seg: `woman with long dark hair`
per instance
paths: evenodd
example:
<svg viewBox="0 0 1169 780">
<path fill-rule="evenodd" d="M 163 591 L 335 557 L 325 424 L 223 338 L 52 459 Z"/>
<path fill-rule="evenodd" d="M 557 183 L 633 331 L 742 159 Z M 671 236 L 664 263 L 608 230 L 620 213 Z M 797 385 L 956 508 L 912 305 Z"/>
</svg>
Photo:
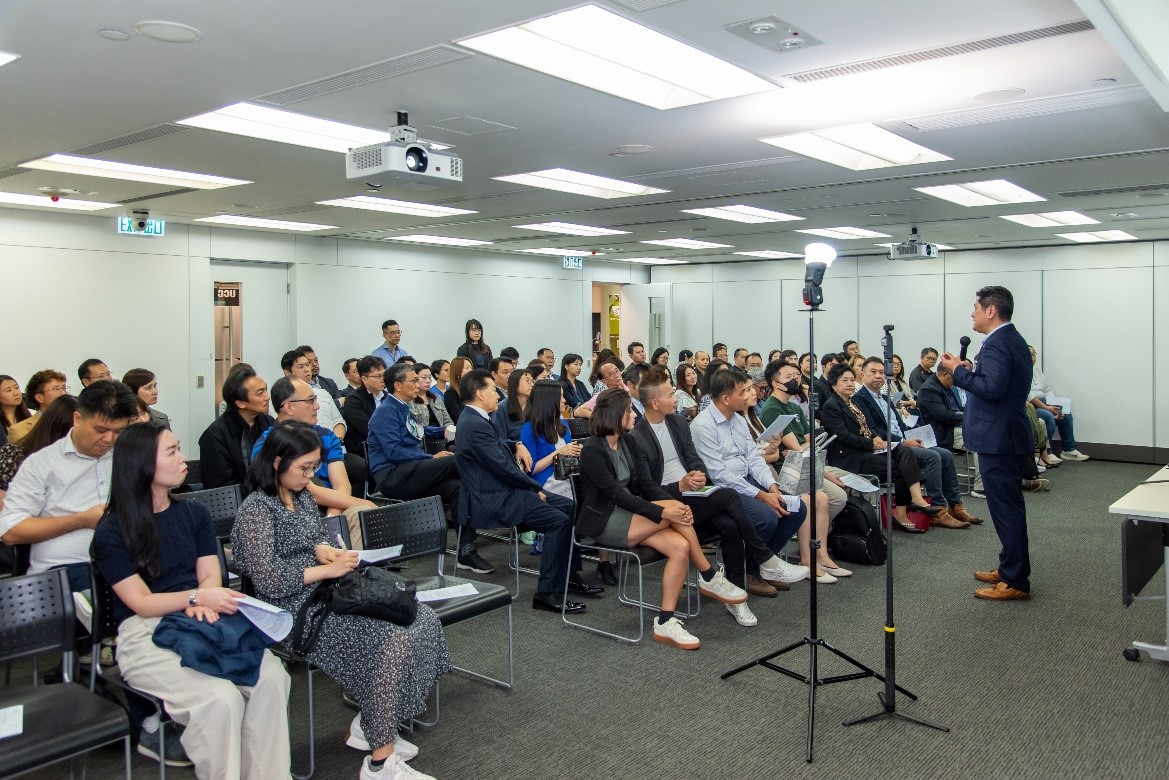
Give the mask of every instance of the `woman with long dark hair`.
<svg viewBox="0 0 1169 780">
<path fill-rule="evenodd" d="M 699 387 L 698 372 L 693 366 L 683 363 L 677 367 L 675 377 L 675 395 L 678 411 L 689 417 L 693 417 L 703 396 Z"/>
<path fill-rule="evenodd" d="M 591 396 L 588 386 L 579 379 L 583 366 L 583 356 L 573 353 L 567 353 L 562 357 L 559 381 L 563 388 L 565 401 L 570 408 L 574 408 L 588 400 Z"/>
<path fill-rule="evenodd" d="M 483 326 L 477 319 L 469 319 L 465 325 L 465 342 L 457 349 L 457 355 L 471 360 L 474 368 L 480 368 L 487 369 L 494 357 L 490 348 L 483 340 Z M 452 387 L 456 383 L 452 379 Z"/>
<path fill-rule="evenodd" d="M 527 419 L 527 409 L 533 388 L 536 383 L 531 373 L 525 369 L 521 371 L 513 371 L 508 380 L 508 395 L 506 405 L 508 439 L 512 441 L 519 441 L 521 430 Z"/>
<path fill-rule="evenodd" d="M 12 376 L 6 375 L 0 375 L 0 441 L 6 441 L 9 428 L 16 423 L 31 417 L 31 413 L 25 404 L 20 386 Z"/>
<path fill-rule="evenodd" d="M 456 425 L 464 406 L 460 398 L 458 387 L 462 377 L 466 373 L 474 369 L 474 363 L 470 358 L 458 356 L 451 361 L 449 371 L 450 378 L 449 385 L 443 394 L 443 401 L 449 415 Z"/>
<path fill-rule="evenodd" d="M 658 347 L 652 354 L 650 362 L 650 366 L 657 365 L 669 369 L 670 355 L 669 351 L 663 347 Z"/>
<path fill-rule="evenodd" d="M 573 443 L 571 434 L 562 417 L 565 401 L 562 383 L 555 381 L 545 380 L 536 383 L 532 390 L 528 406 L 527 420 L 521 429 L 520 440 L 528 450 L 533 460 L 529 473 L 546 491 L 569 498 L 573 497 L 567 480 L 555 480 L 554 475 L 554 460 L 557 455 L 579 457 L 581 445 Z"/>
<path fill-rule="evenodd" d="M 307 654 L 307 660 L 318 667 L 356 699 L 361 711 L 351 724 L 347 745 L 372 752 L 364 758 L 361 780 L 389 778 L 433 779 L 404 765 L 417 754 L 417 748 L 397 735 L 398 725 L 425 711 L 430 690 L 450 666 L 450 657 L 437 615 L 427 605 L 419 604 L 415 621 L 407 627 L 363 616 L 330 614 L 324 617 L 316 643 Z M 292 421 L 276 425 L 251 463 L 247 477 L 251 492 L 240 507 L 232 536 L 234 564 L 242 574 L 251 579 L 258 596 L 296 615 L 320 583 L 342 577 L 357 567 L 358 554 L 334 547 L 307 486 L 320 462 L 321 440 L 309 425 Z"/>
<path fill-rule="evenodd" d="M 168 429 L 172 428 L 171 423 L 168 416 L 155 408 L 159 398 L 157 378 L 154 373 L 144 368 L 135 368 L 126 372 L 122 380 L 148 407 L 151 420 L 160 423 Z"/>
<path fill-rule="evenodd" d="M 105 512 L 94 531 L 92 554 L 98 571 L 115 592 L 114 612 L 118 622 L 118 663 L 122 676 L 133 688 L 160 698 L 173 719 L 185 727 L 181 742 L 199 778 L 237 778 L 285 780 L 291 775 L 287 712 L 290 679 L 281 662 L 268 650 L 261 651 L 255 684 L 246 686 L 184 666 L 179 653 L 154 644 L 156 626 L 170 613 L 181 613 L 199 622 L 214 623 L 237 612 L 240 593 L 224 587 L 210 513 L 200 502 L 173 502 L 168 491 L 182 484 L 188 470 L 177 439 L 164 426 L 151 422 L 132 425 L 120 434 L 114 446 L 110 496 Z"/>
</svg>

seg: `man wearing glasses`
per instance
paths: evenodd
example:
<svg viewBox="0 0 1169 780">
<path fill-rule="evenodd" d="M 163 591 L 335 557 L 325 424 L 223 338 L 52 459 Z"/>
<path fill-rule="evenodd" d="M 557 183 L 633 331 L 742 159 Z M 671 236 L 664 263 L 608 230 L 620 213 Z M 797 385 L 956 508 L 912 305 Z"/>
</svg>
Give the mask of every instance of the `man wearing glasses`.
<svg viewBox="0 0 1169 780">
<path fill-rule="evenodd" d="M 9 444 L 17 444 L 27 436 L 39 421 L 41 412 L 55 400 L 69 391 L 64 374 L 53 369 L 46 369 L 37 372 L 30 378 L 26 386 L 25 394 L 29 408 L 35 412 L 32 416 L 10 426 L 8 433 Z"/>
<path fill-rule="evenodd" d="M 96 358 L 90 358 L 83 362 L 78 369 L 78 376 L 83 388 L 88 386 L 98 381 L 108 381 L 113 378 L 110 370 L 104 362 Z"/>
<path fill-rule="evenodd" d="M 373 350 L 371 354 L 382 359 L 386 366 L 393 366 L 400 358 L 411 356 L 407 349 L 401 346 L 402 329 L 395 320 L 389 319 L 382 323 L 382 335 L 385 342 Z"/>
<path fill-rule="evenodd" d="M 369 355 L 356 360 L 356 368 L 361 384 L 353 389 L 342 409 L 342 414 L 346 423 L 345 446 L 351 452 L 362 453 L 368 435 L 369 421 L 377 407 L 386 397 L 386 387 L 384 379 L 386 365 L 380 357 Z"/>
</svg>

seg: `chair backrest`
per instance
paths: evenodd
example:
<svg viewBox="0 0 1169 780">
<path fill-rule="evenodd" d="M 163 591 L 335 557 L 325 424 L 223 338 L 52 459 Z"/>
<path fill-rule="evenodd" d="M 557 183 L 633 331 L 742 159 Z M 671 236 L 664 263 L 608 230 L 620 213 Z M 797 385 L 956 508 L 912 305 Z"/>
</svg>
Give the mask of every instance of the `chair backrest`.
<svg viewBox="0 0 1169 780">
<path fill-rule="evenodd" d="M 74 638 L 75 614 L 67 571 L 62 568 L 31 575 L 26 575 L 0 580 L 0 663 L 7 663 L 53 651 L 72 652 Z"/>
<path fill-rule="evenodd" d="M 224 487 L 181 493 L 173 494 L 172 499 L 180 501 L 196 501 L 204 505 L 210 512 L 216 537 L 220 539 L 230 539 L 240 502 L 240 485 L 229 485 Z"/>
<path fill-rule="evenodd" d="M 371 468 L 369 468 L 370 461 L 369 454 L 368 442 L 362 441 L 362 455 L 367 465 L 366 479 L 364 487 L 365 491 L 365 498 L 374 495 L 378 490 L 376 480 Z"/>
<path fill-rule="evenodd" d="M 573 523 L 574 527 L 579 516 L 583 505 L 580 499 L 582 477 L 578 470 L 569 474 L 569 480 L 573 496 L 574 506 L 574 512 Z"/>
<path fill-rule="evenodd" d="M 589 429 L 589 420 L 584 418 L 578 418 L 574 417 L 567 420 L 566 421 L 570 433 L 574 442 L 588 438 L 590 434 Z"/>
<path fill-rule="evenodd" d="M 441 500 L 437 495 L 424 498 L 365 510 L 359 513 L 364 549 L 376 549 L 401 544 L 403 548 L 399 561 L 443 552 L 446 540 L 447 530 Z"/>
</svg>

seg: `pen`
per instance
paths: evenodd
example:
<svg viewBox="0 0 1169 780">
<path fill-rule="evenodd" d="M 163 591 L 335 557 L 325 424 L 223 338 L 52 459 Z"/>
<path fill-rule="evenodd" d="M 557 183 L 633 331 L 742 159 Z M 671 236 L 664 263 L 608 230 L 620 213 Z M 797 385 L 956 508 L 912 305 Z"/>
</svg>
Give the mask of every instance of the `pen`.
<svg viewBox="0 0 1169 780">
<path fill-rule="evenodd" d="M 347 547 L 344 542 L 342 535 L 338 533 L 335 538 L 338 545 L 341 550 L 347 550 Z"/>
</svg>

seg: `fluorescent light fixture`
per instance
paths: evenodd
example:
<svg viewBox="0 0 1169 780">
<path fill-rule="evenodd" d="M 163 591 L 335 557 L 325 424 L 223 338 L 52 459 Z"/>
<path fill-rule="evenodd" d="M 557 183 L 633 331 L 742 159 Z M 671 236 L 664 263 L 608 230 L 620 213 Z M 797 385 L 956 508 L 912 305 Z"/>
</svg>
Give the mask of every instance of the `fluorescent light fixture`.
<svg viewBox="0 0 1169 780">
<path fill-rule="evenodd" d="M 593 250 L 576 249 L 568 248 L 553 248 L 550 247 L 546 248 L 520 249 L 516 251 L 527 253 L 566 256 L 590 256 L 594 254 L 604 254 L 599 252 L 594 253 Z"/>
<path fill-rule="evenodd" d="M 478 213 L 475 211 L 429 204 L 395 200 L 386 198 L 365 196 L 355 196 L 351 197 L 316 202 L 320 205 L 327 205 L 339 207 L 401 214 L 425 217 L 443 217 Z"/>
<path fill-rule="evenodd" d="M 512 226 L 521 229 L 531 229 L 563 234 L 581 236 L 600 236 L 624 234 L 629 232 L 619 230 L 561 222 L 550 222 Z"/>
<path fill-rule="evenodd" d="M 799 229 L 798 232 L 836 239 L 844 239 L 842 240 L 865 238 L 892 237 L 888 234 L 861 228 L 844 226 L 846 227 L 841 227 L 817 229 Z"/>
<path fill-rule="evenodd" d="M 1083 243 L 1113 241 L 1136 240 L 1136 237 L 1124 231 L 1118 230 L 1108 230 L 1106 231 L 1083 232 L 1056 234 L 1059 237 L 1073 241 Z"/>
<path fill-rule="evenodd" d="M 74 174 L 208 190 L 253 183 L 249 181 L 169 169 L 109 161 L 62 154 L 53 155 L 24 163 L 18 167 Z"/>
<path fill-rule="evenodd" d="M 20 58 L 20 55 L 19 55 L 4 51 L 0 51 L 0 67 L 10 63 Z"/>
<path fill-rule="evenodd" d="M 693 209 L 683 209 L 683 213 L 690 213 L 708 217 L 746 223 L 761 223 L 804 220 L 804 218 L 780 212 L 743 205 L 733 205 L 729 206 Z"/>
<path fill-rule="evenodd" d="M 196 127 L 289 144 L 342 153 L 354 148 L 389 141 L 390 133 L 285 111 L 243 103 L 238 103 L 211 112 L 179 120 L 178 124 Z"/>
<path fill-rule="evenodd" d="M 863 170 L 952 160 L 953 159 L 871 124 L 858 124 L 809 132 L 758 139 L 765 143 L 852 170 Z"/>
<path fill-rule="evenodd" d="M 1092 224 L 1098 224 L 1099 221 L 1080 213 L 1073 211 L 1063 211 L 1059 212 L 1049 212 L 1030 214 L 1004 215 L 1000 218 L 1031 227 L 1059 227 L 1071 225 Z"/>
<path fill-rule="evenodd" d="M 664 193 L 669 191 L 633 183 L 560 168 L 556 168 L 520 174 L 494 177 L 496 180 L 547 189 L 608 199 Z"/>
<path fill-rule="evenodd" d="M 803 255 L 795 253 L 769 250 L 755 251 L 736 252 L 732 254 L 767 259 L 786 259 L 803 257 Z"/>
<path fill-rule="evenodd" d="M 48 196 L 5 192 L 0 192 L 0 205 L 31 206 L 65 210 L 94 211 L 111 208 L 121 208 L 121 204 L 89 201 L 66 198 L 62 198 L 55 202 Z"/>
<path fill-rule="evenodd" d="M 936 249 L 941 250 L 951 250 L 955 249 L 951 246 L 942 244 L 932 244 Z M 873 245 L 886 248 L 890 248 L 896 245 L 898 245 L 892 242 L 890 243 L 880 243 L 875 244 Z"/>
<path fill-rule="evenodd" d="M 969 183 L 913 188 L 919 192 L 968 207 L 1029 202 L 1046 201 L 1044 197 L 1026 190 L 1006 180 L 999 179 Z"/>
<path fill-rule="evenodd" d="M 250 227 L 278 230 L 284 230 L 302 232 L 337 229 L 337 226 L 329 225 L 278 220 L 232 215 L 219 215 L 211 217 L 199 218 L 195 222 Z"/>
<path fill-rule="evenodd" d="M 673 239 L 649 240 L 639 242 L 642 243 L 665 246 L 684 249 L 704 249 L 727 248 L 733 248 L 733 246 L 724 244 L 683 238 L 677 238 Z"/>
<path fill-rule="evenodd" d="M 780 87 L 713 56 L 597 6 L 586 5 L 497 31 L 457 41 L 460 45 L 500 59 L 606 93 L 661 110 L 776 90 Z"/>
<path fill-rule="evenodd" d="M 643 264 L 658 265 L 684 264 L 688 261 L 683 260 L 663 258 L 645 257 L 623 257 L 613 259 L 618 261 Z"/>
<path fill-rule="evenodd" d="M 491 244 L 494 242 L 478 240 L 458 238 L 415 234 L 415 235 L 398 236 L 386 237 L 390 240 L 439 245 L 458 246 L 470 246 Z"/>
</svg>

